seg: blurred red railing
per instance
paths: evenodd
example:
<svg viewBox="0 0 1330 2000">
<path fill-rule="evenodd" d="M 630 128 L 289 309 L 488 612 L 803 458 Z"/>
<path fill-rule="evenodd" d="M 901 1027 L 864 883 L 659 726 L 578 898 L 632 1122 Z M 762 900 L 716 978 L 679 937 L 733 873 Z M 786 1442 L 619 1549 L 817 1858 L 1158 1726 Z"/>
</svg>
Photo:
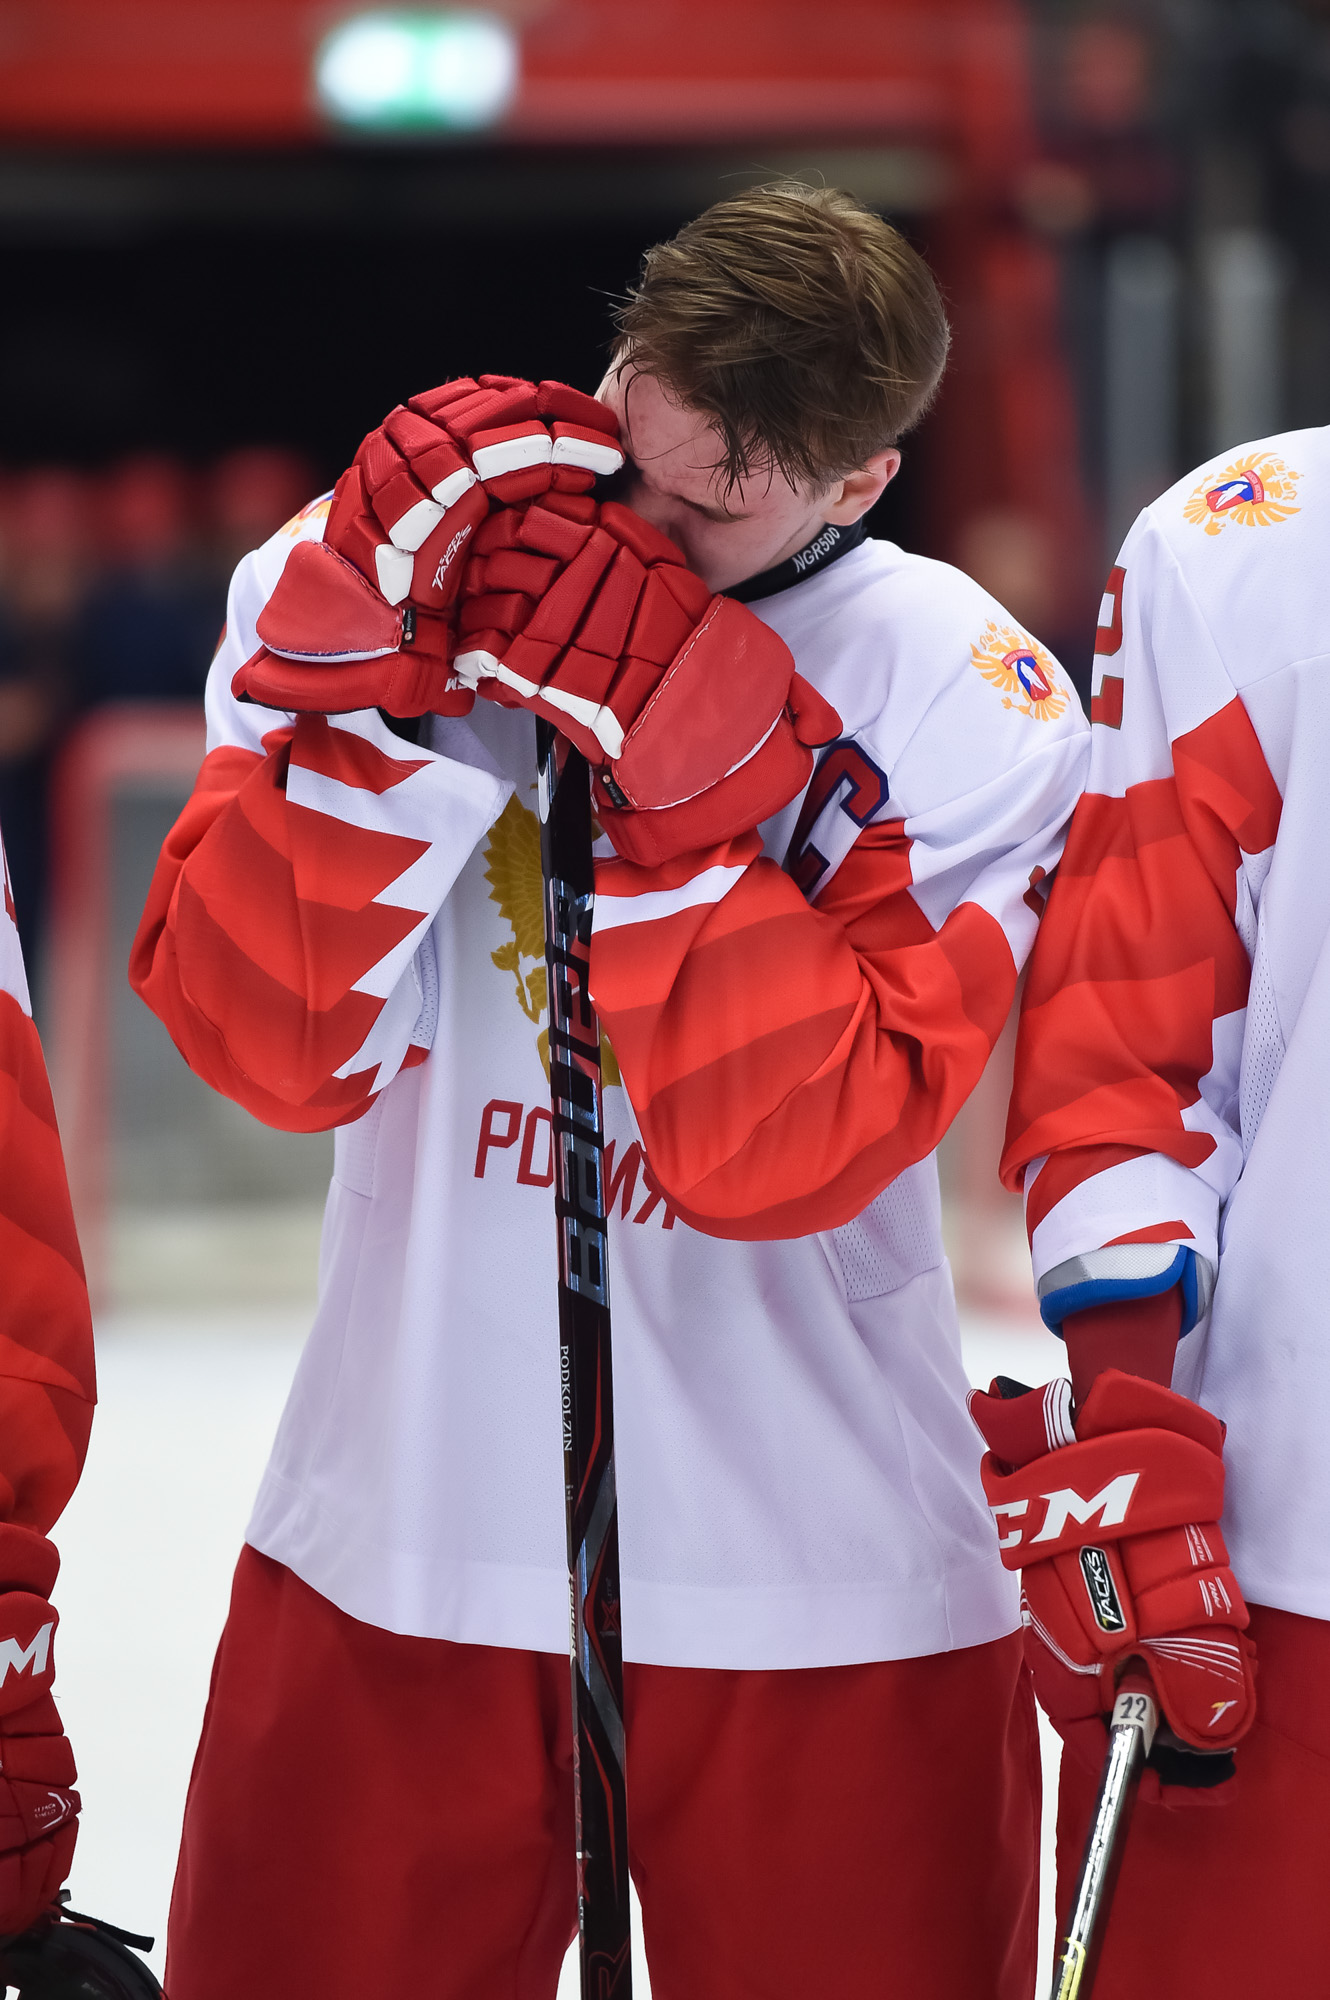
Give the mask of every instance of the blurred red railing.
<svg viewBox="0 0 1330 2000">
<path fill-rule="evenodd" d="M 52 861 L 47 962 L 50 1025 L 47 1052 L 75 1212 L 94 1304 L 104 1302 L 108 1278 L 108 1234 L 112 1169 L 113 1046 L 111 1028 L 113 997 L 127 970 L 113 962 L 113 803 L 120 793 L 168 784 L 188 792 L 204 755 L 205 729 L 201 704 L 122 703 L 98 710 L 75 728 L 59 752 L 52 793 Z"/>
</svg>

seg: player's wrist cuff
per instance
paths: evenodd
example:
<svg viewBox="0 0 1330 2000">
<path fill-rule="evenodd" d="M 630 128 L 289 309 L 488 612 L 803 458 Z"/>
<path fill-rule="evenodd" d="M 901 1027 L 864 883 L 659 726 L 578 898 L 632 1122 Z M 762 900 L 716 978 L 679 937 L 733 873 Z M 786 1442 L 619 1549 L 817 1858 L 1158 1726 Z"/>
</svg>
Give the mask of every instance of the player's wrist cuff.
<svg viewBox="0 0 1330 2000">
<path fill-rule="evenodd" d="M 1119 1244 L 1067 1260 L 1044 1275 L 1038 1286 L 1040 1315 L 1048 1329 L 1062 1338 L 1063 1323 L 1070 1315 L 1103 1306 L 1156 1297 L 1178 1285 L 1182 1299 L 1181 1336 L 1189 1332 L 1208 1312 L 1214 1277 L 1210 1265 L 1188 1246 L 1173 1244 Z"/>
</svg>

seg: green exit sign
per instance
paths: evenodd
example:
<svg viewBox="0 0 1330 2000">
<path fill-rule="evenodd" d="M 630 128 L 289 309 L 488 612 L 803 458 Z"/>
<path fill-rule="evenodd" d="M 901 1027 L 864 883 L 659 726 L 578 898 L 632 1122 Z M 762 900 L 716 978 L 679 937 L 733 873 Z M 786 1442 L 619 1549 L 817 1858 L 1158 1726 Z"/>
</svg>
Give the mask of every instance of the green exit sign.
<svg viewBox="0 0 1330 2000">
<path fill-rule="evenodd" d="M 338 123 L 363 129 L 477 131 L 496 123 L 510 105 L 520 73 L 517 37 L 506 21 L 487 12 L 373 12 L 345 19 L 326 36 L 315 58 L 315 85 L 324 111 Z"/>
</svg>

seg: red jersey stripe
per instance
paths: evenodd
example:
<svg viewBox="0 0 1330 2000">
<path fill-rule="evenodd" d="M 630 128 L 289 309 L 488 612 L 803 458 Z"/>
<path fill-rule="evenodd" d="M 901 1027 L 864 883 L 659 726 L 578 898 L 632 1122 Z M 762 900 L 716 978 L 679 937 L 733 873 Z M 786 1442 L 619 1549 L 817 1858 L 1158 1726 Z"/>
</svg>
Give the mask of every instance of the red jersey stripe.
<svg viewBox="0 0 1330 2000">
<path fill-rule="evenodd" d="M 95 1398 L 91 1318 L 49 1084 L 34 1024 L 13 994 L 0 989 L 0 1268 L 4 1273 L 0 1306 L 0 1517 L 49 1532 L 77 1483 L 87 1446 Z"/>
<path fill-rule="evenodd" d="M 634 926 L 616 911 L 614 927 L 594 936 L 593 989 L 637 1113 L 652 1166 L 676 1211 L 713 1235 L 753 1239 L 834 1227 L 856 1215 L 899 1173 L 932 1150 L 981 1072 L 1011 1002 L 1016 967 L 1001 925 L 974 904 L 961 904 L 936 934 L 908 889 L 909 841 L 896 823 L 866 829 L 811 911 L 794 883 L 768 860 L 754 863 L 719 900 Z"/>
<path fill-rule="evenodd" d="M 381 997 L 354 989 L 420 922 L 425 912 L 378 901 L 428 850 L 428 842 L 344 821 L 287 796 L 295 772 L 315 774 L 378 798 L 424 767 L 427 760 L 389 758 L 375 745 L 309 715 L 264 738 L 267 755 L 221 747 L 206 757 L 196 789 L 163 849 L 131 960 L 131 984 L 164 1021 L 188 1062 L 204 1079 L 271 1125 L 293 1130 L 328 1129 L 363 1113 L 376 1087 L 374 1063 L 343 1079 L 337 1076 L 364 1045 L 384 1005 Z"/>
<path fill-rule="evenodd" d="M 1279 823 L 1280 798 L 1242 702 L 1237 697 L 1173 744 L 1174 777 L 1130 785 L 1122 798 L 1087 793 L 1078 806 L 1032 959 L 1022 1017 L 1002 1177 L 1018 1189 L 1027 1163 L 1042 1154 L 1067 1153 L 1069 1160 L 1050 1181 L 1051 1163 L 1039 1176 L 1028 1221 L 1031 1231 L 1071 1187 L 1098 1170 L 1094 1148 L 1161 1152 L 1188 1166 L 1197 1166 L 1214 1150 L 1214 1140 L 1187 1130 L 1181 1113 L 1196 1102 L 1213 1061 L 1213 1023 L 1245 1008 L 1250 976 L 1249 956 L 1233 924 L 1241 852 L 1260 852 L 1272 842 Z"/>
</svg>

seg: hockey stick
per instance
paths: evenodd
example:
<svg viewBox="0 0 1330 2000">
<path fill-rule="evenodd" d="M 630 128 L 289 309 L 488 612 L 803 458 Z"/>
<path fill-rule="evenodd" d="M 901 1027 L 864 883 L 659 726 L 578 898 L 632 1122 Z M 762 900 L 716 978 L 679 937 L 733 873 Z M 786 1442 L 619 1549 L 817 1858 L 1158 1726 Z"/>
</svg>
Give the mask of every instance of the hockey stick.
<svg viewBox="0 0 1330 2000">
<path fill-rule="evenodd" d="M 585 760 L 549 724 L 536 721 L 558 1256 L 558 1300 L 567 1541 L 571 1602 L 571 1663 L 581 2000 L 631 2000 L 630 1920 L 617 1513 L 615 1478 L 600 1032 L 588 987 L 594 887 L 589 776 Z"/>
<path fill-rule="evenodd" d="M 1094 1811 L 1055 1969 L 1052 2000 L 1090 2000 L 1107 1914 L 1122 1857 L 1123 1843 L 1141 1773 L 1152 1745 L 1158 1721 L 1158 1707 L 1145 1677 L 1129 1673 L 1119 1688 L 1112 1715 L 1109 1742 Z"/>
</svg>

